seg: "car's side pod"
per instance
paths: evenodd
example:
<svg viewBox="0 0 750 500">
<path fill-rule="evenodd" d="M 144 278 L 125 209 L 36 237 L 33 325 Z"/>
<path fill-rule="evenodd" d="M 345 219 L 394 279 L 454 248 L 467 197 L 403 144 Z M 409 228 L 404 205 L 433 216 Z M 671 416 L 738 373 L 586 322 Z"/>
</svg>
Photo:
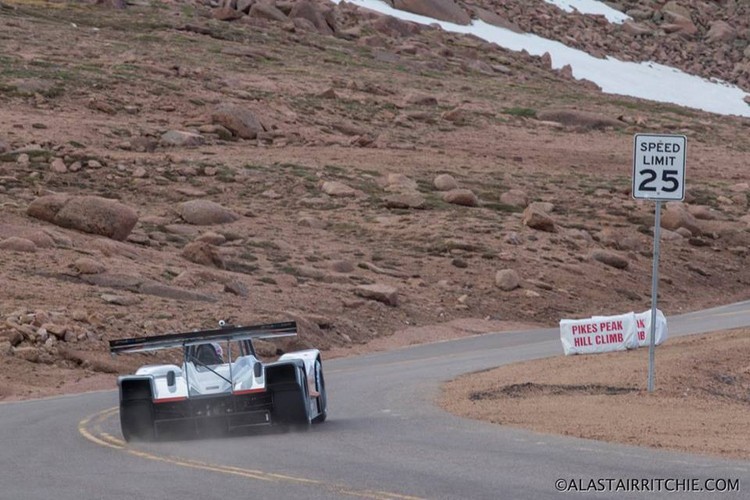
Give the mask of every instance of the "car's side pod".
<svg viewBox="0 0 750 500">
<path fill-rule="evenodd" d="M 304 361 L 296 359 L 266 365 L 266 387 L 273 397 L 273 404 L 272 415 L 275 422 L 288 425 L 300 425 L 305 426 L 310 424 L 311 420 L 307 380 Z"/>
<path fill-rule="evenodd" d="M 135 439 L 149 441 L 154 439 L 154 415 L 152 390 L 150 377 L 128 377 L 119 380 L 120 392 L 120 419 L 123 436 L 127 442 Z"/>
</svg>

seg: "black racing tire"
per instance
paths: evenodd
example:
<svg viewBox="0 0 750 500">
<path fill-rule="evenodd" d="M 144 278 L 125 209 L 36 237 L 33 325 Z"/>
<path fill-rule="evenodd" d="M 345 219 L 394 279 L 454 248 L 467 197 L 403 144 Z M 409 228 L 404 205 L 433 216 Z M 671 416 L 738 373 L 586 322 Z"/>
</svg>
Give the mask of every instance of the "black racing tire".
<svg viewBox="0 0 750 500">
<path fill-rule="evenodd" d="M 153 405 L 151 401 L 143 400 L 145 401 L 129 401 L 126 403 L 121 403 L 120 410 L 120 416 L 121 430 L 124 438 L 128 443 L 134 440 L 143 441 L 153 441 L 155 437 L 153 409 Z"/>
<path fill-rule="evenodd" d="M 307 387 L 307 379 L 303 365 L 297 368 L 300 379 L 300 383 L 296 384 L 293 388 L 286 388 L 274 391 L 274 405 L 273 412 L 276 420 L 281 424 L 299 430 L 305 430 L 310 427 L 311 421 L 309 398 Z"/>
<path fill-rule="evenodd" d="M 325 421 L 327 417 L 327 394 L 326 392 L 321 360 L 318 358 L 315 363 L 314 372 L 316 389 L 320 395 L 317 399 L 318 411 L 318 415 L 311 421 L 314 423 L 321 423 Z"/>
</svg>

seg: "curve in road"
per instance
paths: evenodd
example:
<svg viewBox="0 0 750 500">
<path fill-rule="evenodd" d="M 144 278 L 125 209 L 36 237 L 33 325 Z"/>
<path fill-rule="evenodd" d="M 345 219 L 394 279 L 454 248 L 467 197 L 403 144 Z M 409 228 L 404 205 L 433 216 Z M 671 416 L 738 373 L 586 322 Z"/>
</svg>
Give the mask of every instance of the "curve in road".
<svg viewBox="0 0 750 500">
<path fill-rule="evenodd" d="M 75 500 L 82 498 L 127 498 L 170 499 L 186 495 L 191 498 L 226 500 L 227 496 L 274 498 L 371 498 L 375 499 L 458 498 L 556 498 L 555 482 L 560 479 L 726 478 L 750 485 L 750 463 L 542 434 L 457 418 L 433 406 L 441 382 L 468 372 L 562 353 L 557 328 L 491 334 L 326 362 L 326 376 L 330 397 L 330 420 L 306 433 L 281 433 L 274 430 L 227 438 L 128 444 L 121 440 L 116 414 L 117 394 L 111 391 L 13 403 L 0 404 L 0 498 Z M 676 336 L 750 325 L 750 301 L 669 318 L 670 334 Z M 740 492 L 722 494 L 720 498 L 744 498 Z M 675 496 L 666 491 L 649 497 Z"/>
</svg>

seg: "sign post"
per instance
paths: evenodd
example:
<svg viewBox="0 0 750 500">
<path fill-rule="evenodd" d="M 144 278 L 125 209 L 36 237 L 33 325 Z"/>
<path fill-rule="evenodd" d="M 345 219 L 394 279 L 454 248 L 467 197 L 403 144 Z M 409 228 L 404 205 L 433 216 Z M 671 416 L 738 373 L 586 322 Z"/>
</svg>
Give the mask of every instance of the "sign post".
<svg viewBox="0 0 750 500">
<path fill-rule="evenodd" d="M 651 318 L 649 348 L 648 392 L 654 391 L 656 314 L 658 294 L 661 221 L 661 201 L 683 201 L 685 192 L 685 172 L 687 137 L 680 135 L 635 134 L 634 138 L 633 177 L 632 195 L 634 199 L 642 199 L 656 201 L 653 252 L 651 309 Z"/>
</svg>

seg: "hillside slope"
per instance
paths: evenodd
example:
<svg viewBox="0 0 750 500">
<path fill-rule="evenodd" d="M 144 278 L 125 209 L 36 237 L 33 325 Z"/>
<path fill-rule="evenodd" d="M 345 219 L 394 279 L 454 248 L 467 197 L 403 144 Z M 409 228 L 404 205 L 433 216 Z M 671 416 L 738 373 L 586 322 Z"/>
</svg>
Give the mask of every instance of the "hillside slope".
<svg viewBox="0 0 750 500">
<path fill-rule="evenodd" d="M 632 134 L 644 130 L 689 136 L 688 204 L 671 206 L 665 218 L 661 307 L 669 313 L 747 298 L 748 187 L 746 171 L 750 121 L 601 93 L 550 68 L 544 59 L 507 51 L 475 39 L 379 16 L 350 5 L 276 3 L 227 23 L 215 17 L 234 17 L 229 11 L 185 4 L 156 3 L 118 11 L 83 4 L 4 2 L 0 7 L 0 107 L 0 277 L 4 283 L 0 331 L 0 398 L 56 391 L 56 385 L 133 368 L 142 358 L 108 360 L 105 342 L 113 338 L 214 326 L 220 318 L 240 324 L 293 317 L 301 323 L 301 337 L 280 349 L 314 345 L 340 353 L 382 337 L 378 348 L 436 338 L 429 326 L 455 321 L 445 336 L 473 334 L 513 323 L 553 325 L 562 317 L 647 309 L 649 303 L 653 204 L 633 201 L 629 195 Z"/>
</svg>

